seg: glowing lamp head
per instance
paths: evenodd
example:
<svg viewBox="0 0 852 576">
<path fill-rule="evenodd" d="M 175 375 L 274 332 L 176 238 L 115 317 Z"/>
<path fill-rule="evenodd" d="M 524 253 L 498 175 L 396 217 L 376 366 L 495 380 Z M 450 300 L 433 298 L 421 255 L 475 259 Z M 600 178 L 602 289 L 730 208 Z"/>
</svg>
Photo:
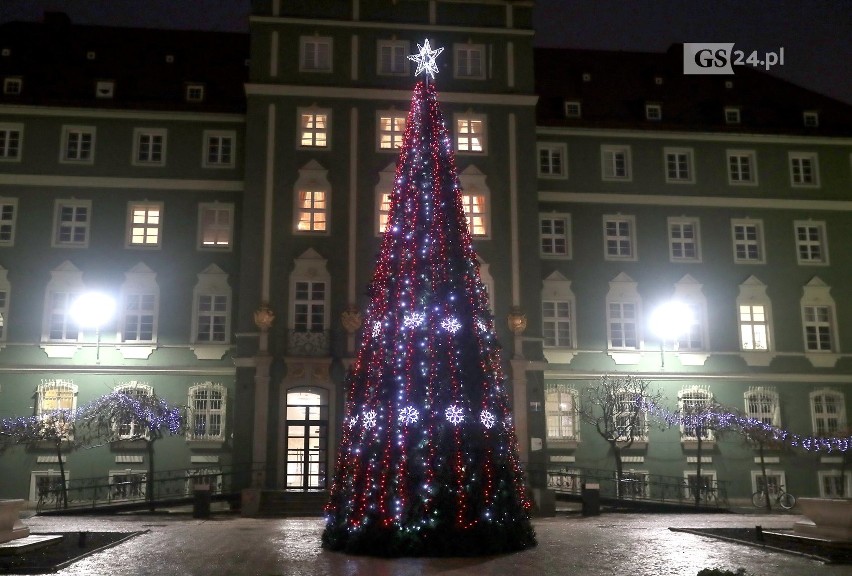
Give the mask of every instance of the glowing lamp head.
<svg viewBox="0 0 852 576">
<path fill-rule="evenodd" d="M 653 333 L 663 340 L 673 340 L 686 333 L 694 321 L 692 309 L 683 302 L 675 301 L 671 301 L 663 304 L 656 308 L 652 313 L 650 319 L 650 327 Z"/>
<path fill-rule="evenodd" d="M 88 292 L 80 295 L 72 304 L 70 309 L 70 313 L 75 322 L 82 327 L 97 328 L 101 327 L 112 318 L 115 310 L 115 303 L 114 299 L 104 293 L 96 292 Z"/>
</svg>

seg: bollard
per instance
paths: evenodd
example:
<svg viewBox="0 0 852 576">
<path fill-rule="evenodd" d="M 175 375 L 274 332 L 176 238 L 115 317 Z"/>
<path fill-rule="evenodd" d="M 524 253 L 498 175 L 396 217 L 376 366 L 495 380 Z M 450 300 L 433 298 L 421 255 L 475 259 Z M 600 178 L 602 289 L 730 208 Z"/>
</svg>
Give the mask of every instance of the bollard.
<svg viewBox="0 0 852 576">
<path fill-rule="evenodd" d="M 764 539 L 761 525 L 757 525 L 755 528 L 755 532 L 756 540 L 762 542 Z"/>
<path fill-rule="evenodd" d="M 78 547 L 83 548 L 86 546 L 87 535 L 87 531 L 81 531 L 78 535 Z"/>
</svg>

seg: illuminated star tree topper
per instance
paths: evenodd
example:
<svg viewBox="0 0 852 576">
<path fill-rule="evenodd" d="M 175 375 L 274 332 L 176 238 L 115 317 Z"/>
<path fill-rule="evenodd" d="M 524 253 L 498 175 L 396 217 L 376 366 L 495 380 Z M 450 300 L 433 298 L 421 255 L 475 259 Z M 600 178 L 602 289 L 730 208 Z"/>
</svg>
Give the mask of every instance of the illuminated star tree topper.
<svg viewBox="0 0 852 576">
<path fill-rule="evenodd" d="M 439 72 L 437 65 L 435 61 L 438 55 L 442 53 L 444 49 L 443 47 L 432 50 L 428 39 L 425 39 L 423 45 L 418 44 L 419 54 L 409 55 L 408 59 L 417 63 L 417 68 L 415 74 L 416 77 L 422 73 L 427 84 L 430 77 L 434 79 L 434 75 Z"/>
</svg>

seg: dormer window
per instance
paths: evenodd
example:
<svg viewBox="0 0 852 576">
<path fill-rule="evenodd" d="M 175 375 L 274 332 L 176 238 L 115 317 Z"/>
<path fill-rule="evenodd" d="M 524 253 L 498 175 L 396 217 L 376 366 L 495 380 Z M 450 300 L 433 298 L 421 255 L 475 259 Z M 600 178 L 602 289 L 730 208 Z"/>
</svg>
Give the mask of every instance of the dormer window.
<svg viewBox="0 0 852 576">
<path fill-rule="evenodd" d="M 19 77 L 8 77 L 4 79 L 3 86 L 3 93 L 7 95 L 19 95 L 22 90 L 22 79 Z"/>
<path fill-rule="evenodd" d="M 205 97 L 205 90 L 204 85 L 200 84 L 188 84 L 186 88 L 186 94 L 185 94 L 187 102 L 203 102 Z"/>
<path fill-rule="evenodd" d="M 580 101 L 565 101 L 565 118 L 581 118 L 582 109 Z"/>
<path fill-rule="evenodd" d="M 1 52 L 0 53 L 3 57 L 7 57 L 11 56 L 11 49 L 9 48 L 3 48 Z"/>
<path fill-rule="evenodd" d="M 726 124 L 731 125 L 736 125 L 741 123 L 740 109 L 737 107 L 726 107 L 724 111 L 725 115 L 725 120 Z"/>
<path fill-rule="evenodd" d="M 170 54 L 169 54 L 165 56 L 165 59 L 166 63 L 170 63 L 168 64 L 174 63 L 174 55 Z"/>
<path fill-rule="evenodd" d="M 657 85 L 659 86 L 663 84 L 663 77 L 659 76 L 656 76 L 654 79 L 655 85 Z"/>
<path fill-rule="evenodd" d="M 805 111 L 803 114 L 803 122 L 805 127 L 809 127 L 814 128 L 819 126 L 819 116 L 818 112 L 814 111 Z"/>
<path fill-rule="evenodd" d="M 96 52 L 94 51 L 88 51 L 86 55 L 87 60 L 88 60 L 92 61 L 96 59 Z"/>
<path fill-rule="evenodd" d="M 589 73 L 583 73 L 582 78 L 583 82 L 590 82 L 591 80 L 591 74 Z"/>
<path fill-rule="evenodd" d="M 653 121 L 660 121 L 662 118 L 662 109 L 661 105 L 657 104 L 646 104 L 645 109 L 645 114 L 646 120 Z"/>
<path fill-rule="evenodd" d="M 729 80 L 726 80 L 725 83 L 725 88 L 728 89 L 733 89 L 734 85 L 733 81 Z"/>
<path fill-rule="evenodd" d="M 96 98 L 103 99 L 112 99 L 114 96 L 115 82 L 111 80 L 104 80 L 96 82 L 95 94 Z"/>
</svg>

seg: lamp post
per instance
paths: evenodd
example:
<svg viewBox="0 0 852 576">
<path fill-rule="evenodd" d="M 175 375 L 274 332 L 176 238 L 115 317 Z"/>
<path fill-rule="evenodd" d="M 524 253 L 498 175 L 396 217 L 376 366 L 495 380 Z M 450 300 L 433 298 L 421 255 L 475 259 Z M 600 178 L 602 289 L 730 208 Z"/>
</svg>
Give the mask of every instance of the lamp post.
<svg viewBox="0 0 852 576">
<path fill-rule="evenodd" d="M 677 341 L 680 336 L 688 332 L 693 322 L 693 314 L 691 308 L 683 302 L 673 300 L 664 303 L 657 307 L 652 313 L 649 320 L 650 328 L 660 339 L 661 367 L 665 369 L 664 350 L 665 340 Z"/>
<path fill-rule="evenodd" d="M 75 322 L 81 327 L 95 328 L 96 337 L 96 363 L 100 362 L 99 358 L 100 328 L 108 321 L 112 318 L 115 308 L 115 302 L 113 298 L 101 292 L 87 292 L 80 295 L 71 305 L 70 313 Z"/>
</svg>

